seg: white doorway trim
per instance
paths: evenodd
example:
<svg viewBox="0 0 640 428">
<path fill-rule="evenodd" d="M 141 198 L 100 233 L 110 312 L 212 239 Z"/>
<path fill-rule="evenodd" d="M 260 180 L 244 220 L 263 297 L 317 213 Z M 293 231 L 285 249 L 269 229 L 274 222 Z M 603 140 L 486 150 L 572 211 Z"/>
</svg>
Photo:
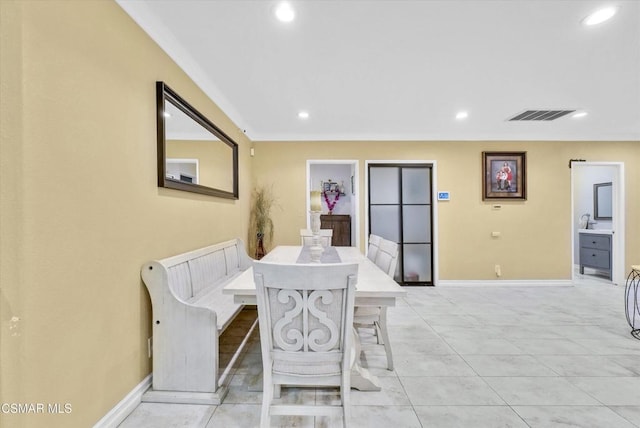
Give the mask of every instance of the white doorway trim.
<svg viewBox="0 0 640 428">
<path fill-rule="evenodd" d="M 340 165 L 348 165 L 352 166 L 354 171 L 353 182 L 354 213 L 353 226 L 355 230 L 355 243 L 352 242 L 352 245 L 360 249 L 360 208 L 359 175 L 359 160 L 331 160 L 313 159 L 306 162 L 306 173 L 307 181 L 305 197 L 306 203 L 306 220 L 307 228 L 310 228 L 310 220 L 309 216 L 310 206 L 310 193 L 313 188 L 311 181 L 311 165 L 325 164 Z"/>
<path fill-rule="evenodd" d="M 369 164 L 427 164 L 432 166 L 432 210 L 432 219 L 433 223 L 432 236 L 432 253 L 433 257 L 432 276 L 433 286 L 437 286 L 439 282 L 439 257 L 438 244 L 439 240 L 438 235 L 438 206 L 437 165 L 437 160 L 365 160 L 365 188 L 364 195 L 365 201 L 364 205 L 365 209 L 365 235 L 369 228 L 369 218 L 368 211 L 369 202 L 368 198 L 369 190 L 369 177 L 368 179 Z"/>
<path fill-rule="evenodd" d="M 588 168 L 594 166 L 610 166 L 614 168 L 612 203 L 612 228 L 613 232 L 612 239 L 612 283 L 619 285 L 624 285 L 626 276 L 625 265 L 625 250 L 626 220 L 625 216 L 626 208 L 624 162 L 571 162 L 571 226 L 571 264 L 572 280 L 576 280 L 574 266 L 579 262 L 575 258 L 575 234 L 577 226 L 578 213 L 575 212 L 574 190 L 575 182 L 574 172 L 582 168 Z"/>
</svg>

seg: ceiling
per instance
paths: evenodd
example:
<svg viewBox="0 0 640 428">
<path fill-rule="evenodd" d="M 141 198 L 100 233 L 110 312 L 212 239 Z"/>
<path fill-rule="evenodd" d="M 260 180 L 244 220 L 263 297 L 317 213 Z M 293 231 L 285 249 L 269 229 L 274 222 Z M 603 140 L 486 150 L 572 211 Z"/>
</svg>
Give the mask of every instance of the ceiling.
<svg viewBox="0 0 640 428">
<path fill-rule="evenodd" d="M 277 0 L 116 0 L 120 5 L 253 141 L 278 140 L 555 140 L 640 141 L 640 1 L 522 0 L 372 0 L 291 0 L 296 16 L 293 22 L 281 23 L 273 16 Z M 524 110 L 565 109 L 588 112 L 581 119 L 568 115 L 552 121 L 507 121 Z M 616 5 L 619 11 L 610 21 L 591 27 L 580 24 L 587 15 L 603 5 Z M 465 120 L 455 119 L 459 111 L 469 112 Z M 297 118 L 302 109 L 310 114 L 308 119 Z"/>
</svg>

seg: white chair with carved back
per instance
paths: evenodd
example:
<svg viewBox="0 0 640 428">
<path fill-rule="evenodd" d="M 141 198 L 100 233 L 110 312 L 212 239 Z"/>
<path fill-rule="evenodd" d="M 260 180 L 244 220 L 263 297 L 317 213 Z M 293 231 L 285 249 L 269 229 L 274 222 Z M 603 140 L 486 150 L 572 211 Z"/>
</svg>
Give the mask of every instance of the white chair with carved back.
<svg viewBox="0 0 640 428">
<path fill-rule="evenodd" d="M 263 364 L 263 397 L 261 417 L 261 427 L 269 427 L 271 415 L 341 415 L 345 428 L 350 418 L 351 356 L 353 344 L 353 312 L 358 270 L 358 264 L 279 264 L 255 261 L 253 266 L 257 300 L 259 325 Z M 280 396 L 281 386 L 316 386 L 339 387 L 341 400 L 340 405 L 304 405 L 274 404 L 273 399 Z"/>
<path fill-rule="evenodd" d="M 386 355 L 388 371 L 394 369 L 393 360 L 387 325 L 387 307 L 359 306 L 355 308 L 354 317 L 354 327 L 373 328 L 379 345 L 382 339 Z M 399 249 L 397 243 L 381 238 L 376 253 L 375 264 L 392 278 L 394 277 L 397 266 Z"/>
<path fill-rule="evenodd" d="M 332 239 L 333 229 L 319 229 L 320 242 L 321 246 L 325 248 L 332 245 Z M 300 229 L 301 245 L 306 246 L 311 246 L 313 243 L 313 235 L 311 229 Z"/>
<path fill-rule="evenodd" d="M 371 261 L 375 263 L 376 255 L 382 239 L 381 237 L 377 235 L 371 234 L 369 237 L 369 242 L 367 252 L 367 256 Z"/>
</svg>

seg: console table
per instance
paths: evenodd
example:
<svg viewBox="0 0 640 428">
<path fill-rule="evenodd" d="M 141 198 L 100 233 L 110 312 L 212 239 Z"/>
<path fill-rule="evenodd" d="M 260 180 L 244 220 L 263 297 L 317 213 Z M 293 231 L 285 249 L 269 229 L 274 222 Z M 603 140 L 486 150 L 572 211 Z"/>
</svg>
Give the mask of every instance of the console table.
<svg viewBox="0 0 640 428">
<path fill-rule="evenodd" d="M 350 215 L 332 215 L 320 215 L 322 229 L 333 229 L 332 246 L 351 246 L 351 219 Z"/>
</svg>

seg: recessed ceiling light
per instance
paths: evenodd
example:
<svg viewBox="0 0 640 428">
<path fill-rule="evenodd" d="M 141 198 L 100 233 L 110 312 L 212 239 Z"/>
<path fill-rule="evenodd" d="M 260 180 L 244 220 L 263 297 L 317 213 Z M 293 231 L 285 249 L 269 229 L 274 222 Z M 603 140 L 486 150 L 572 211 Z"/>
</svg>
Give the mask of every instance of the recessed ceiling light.
<svg viewBox="0 0 640 428">
<path fill-rule="evenodd" d="M 281 1 L 277 6 L 275 10 L 275 15 L 279 21 L 287 23 L 293 21 L 295 17 L 295 12 L 290 3 L 286 1 Z"/>
<path fill-rule="evenodd" d="M 617 8 L 612 6 L 613 7 L 606 7 L 598 10 L 592 13 L 583 19 L 582 23 L 586 26 L 593 26 L 604 22 L 608 20 L 614 16 L 617 12 Z"/>
<path fill-rule="evenodd" d="M 298 114 L 298 118 L 303 119 L 308 119 L 309 117 L 309 113 L 306 111 L 300 111 Z"/>
<path fill-rule="evenodd" d="M 461 111 L 457 113 L 455 117 L 457 118 L 455 119 L 462 120 L 468 118 L 468 112 L 466 111 Z"/>
<path fill-rule="evenodd" d="M 578 112 L 572 115 L 571 117 L 574 118 L 581 118 L 587 116 L 588 114 L 587 112 L 581 111 L 583 112 Z"/>
</svg>

